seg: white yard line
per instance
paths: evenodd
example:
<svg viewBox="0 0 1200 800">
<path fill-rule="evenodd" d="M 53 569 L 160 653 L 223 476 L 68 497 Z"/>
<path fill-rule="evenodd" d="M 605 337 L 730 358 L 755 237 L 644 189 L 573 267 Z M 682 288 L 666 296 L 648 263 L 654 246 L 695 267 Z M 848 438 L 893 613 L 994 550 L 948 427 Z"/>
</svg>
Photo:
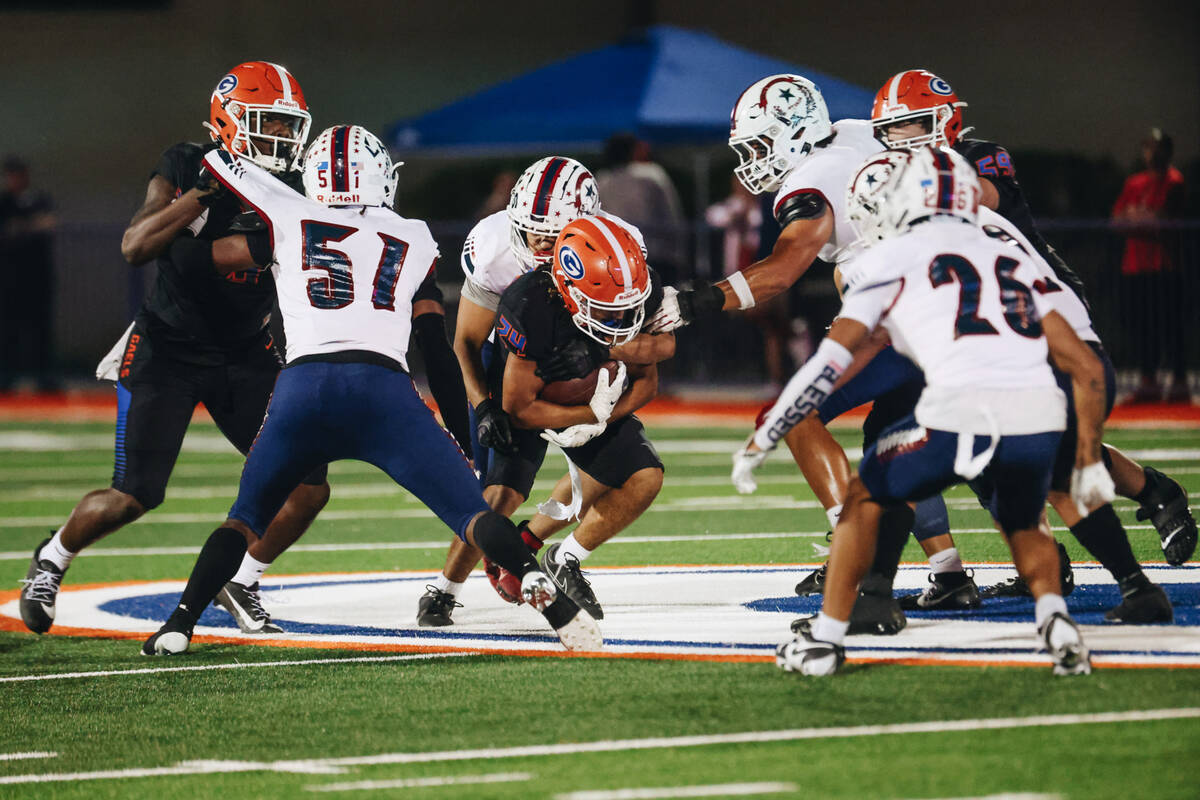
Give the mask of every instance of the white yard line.
<svg viewBox="0 0 1200 800">
<path fill-rule="evenodd" d="M 484 784 L 508 782 L 521 782 L 531 780 L 535 775 L 524 772 L 513 772 L 511 773 L 496 773 L 480 775 L 454 776 L 350 782 L 310 785 L 304 787 L 307 791 L 318 792 L 336 792 L 407 788 L 417 788 L 472 784 Z"/>
<path fill-rule="evenodd" d="M 940 798 L 935 800 L 1062 800 L 1062 795 L 1058 794 L 1030 793 L 1002 793 L 984 796 L 961 797 L 955 798 Z"/>
<path fill-rule="evenodd" d="M 30 675 L 0 677 L 0 683 L 26 682 L 100 677 L 140 675 L 148 675 L 162 673 L 207 671 L 275 667 L 286 667 L 351 663 L 377 663 L 435 659 L 476 655 L 470 652 L 454 652 L 452 653 L 419 653 L 389 656 L 352 657 L 278 661 L 217 664 L 82 672 L 36 674 Z"/>
<path fill-rule="evenodd" d="M 761 795 L 796 791 L 797 787 L 794 783 L 784 782 L 758 782 L 754 783 L 738 783 L 652 788 L 626 788 L 614 790 L 594 790 L 578 791 L 555 795 L 555 800 L 655 800 L 662 799 Z"/>
<path fill-rule="evenodd" d="M 32 759 L 41 759 L 54 758 L 58 757 L 58 752 L 23 752 L 19 753 L 14 753 L 0 754 L 0 761 L 10 761 Z"/>
<path fill-rule="evenodd" d="M 72 773 L 55 773 L 0 776 L 0 785 L 175 775 L 257 771 L 298 772 L 326 771 L 330 768 L 392 764 L 410 764 L 533 757 L 603 752 L 616 752 L 736 744 L 745 744 L 867 737 L 886 735 L 926 734 L 1094 724 L 1108 724 L 1200 718 L 1200 707 L 1042 716 L 929 721 L 891 724 L 742 732 L 738 733 L 616 740 L 496 748 L 380 754 L 366 756 L 267 762 L 214 761 L 184 762 L 173 766 Z"/>
</svg>

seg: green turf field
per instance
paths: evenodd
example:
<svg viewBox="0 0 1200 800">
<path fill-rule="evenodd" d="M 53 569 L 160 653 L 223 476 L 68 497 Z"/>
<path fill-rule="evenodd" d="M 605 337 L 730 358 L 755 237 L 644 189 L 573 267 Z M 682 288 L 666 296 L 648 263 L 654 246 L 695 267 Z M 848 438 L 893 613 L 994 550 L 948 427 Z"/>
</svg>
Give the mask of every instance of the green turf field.
<svg viewBox="0 0 1200 800">
<path fill-rule="evenodd" d="M 1200 707 L 1200 670 L 1098 670 L 1089 678 L 1053 679 L 1048 669 L 857 665 L 831 680 L 803 680 L 765 664 L 463 656 L 428 659 L 345 651 L 208 644 L 172 661 L 139 659 L 135 642 L 0 632 L 0 679 L 123 670 L 171 671 L 0 682 L 0 797 L 301 797 L 326 793 L 350 797 L 637 797 L 724 796 L 887 798 L 953 798 L 1028 793 L 1071 798 L 1200 798 L 1192 765 L 1200 754 L 1200 719 L 1094 715 Z M 754 501 L 740 500 L 727 481 L 729 459 L 724 452 L 686 452 L 688 441 L 740 439 L 741 430 L 656 428 L 650 432 L 664 447 L 667 482 L 655 506 L 625 534 L 629 537 L 690 536 L 692 541 L 605 545 L 588 565 L 813 563 L 824 540 L 785 535 L 826 530 L 824 515 L 808 490 L 782 455 L 769 460 Z M 87 490 L 106 485 L 111 468 L 110 426 L 99 424 L 41 424 L 0 422 L 0 454 L 0 588 L 15 589 L 32 549 Z M 232 503 L 241 461 L 234 452 L 215 446 L 216 428 L 197 424 L 162 507 L 75 561 L 63 585 L 187 577 L 195 553 L 100 555 L 105 549 L 198 548 Z M 449 533 L 371 467 L 350 463 L 332 468 L 333 500 L 301 544 L 449 541 Z M 272 573 L 437 569 L 445 549 L 288 552 Z M 1200 449 L 1200 430 L 1115 431 L 1107 439 L 1123 449 L 1173 451 L 1174 460 L 1156 462 L 1194 494 L 1200 487 L 1200 459 L 1179 458 L 1180 451 Z M 964 488 L 947 495 L 960 549 L 968 560 L 1003 560 L 1007 549 Z M 1140 559 L 1162 561 L 1155 532 L 1135 522 L 1131 502 L 1117 505 Z M 560 455 L 550 454 L 534 495 L 544 494 L 564 467 Z M 74 780 L 10 783 L 16 776 L 83 774 Z M 729 533 L 779 533 L 778 538 L 721 539 Z M 1087 558 L 1070 537 L 1065 540 L 1074 559 Z M 859 443 L 849 431 L 838 438 L 849 447 Z M 922 560 L 912 543 L 905 559 Z M 233 667 L 177 671 L 178 667 Z"/>
</svg>

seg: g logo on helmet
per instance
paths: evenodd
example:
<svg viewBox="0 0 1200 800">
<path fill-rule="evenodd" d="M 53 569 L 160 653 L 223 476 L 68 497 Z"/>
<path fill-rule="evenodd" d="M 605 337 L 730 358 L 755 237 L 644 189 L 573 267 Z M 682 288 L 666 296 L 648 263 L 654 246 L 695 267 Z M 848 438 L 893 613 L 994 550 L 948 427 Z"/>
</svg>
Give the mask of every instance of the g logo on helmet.
<svg viewBox="0 0 1200 800">
<path fill-rule="evenodd" d="M 573 249 L 569 246 L 564 245 L 560 249 L 558 258 L 560 266 L 567 277 L 573 280 L 581 280 L 584 276 L 585 271 L 582 261 Z"/>
<path fill-rule="evenodd" d="M 228 74 L 223 77 L 216 87 L 215 92 L 222 95 L 227 94 L 233 90 L 238 85 L 238 80 L 236 76 L 232 74 Z"/>
<path fill-rule="evenodd" d="M 953 94 L 953 90 L 948 83 L 939 77 L 936 77 L 931 80 L 929 85 L 932 92 L 942 96 L 948 96 Z"/>
</svg>

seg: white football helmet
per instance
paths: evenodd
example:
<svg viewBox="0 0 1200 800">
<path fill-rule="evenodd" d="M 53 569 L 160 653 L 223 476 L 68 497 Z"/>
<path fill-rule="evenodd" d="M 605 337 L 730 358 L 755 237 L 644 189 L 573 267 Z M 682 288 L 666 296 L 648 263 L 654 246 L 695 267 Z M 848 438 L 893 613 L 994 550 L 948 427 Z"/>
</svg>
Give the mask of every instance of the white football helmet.
<svg viewBox="0 0 1200 800">
<path fill-rule="evenodd" d="M 311 199 L 329 206 L 354 205 L 392 207 L 401 162 L 393 164 L 386 146 L 374 135 L 363 127 L 355 125 L 339 125 L 324 130 L 308 148 L 303 161 L 303 183 L 306 195 Z"/>
<path fill-rule="evenodd" d="M 734 172 L 745 187 L 754 194 L 777 190 L 785 177 L 816 144 L 832 135 L 833 131 L 826 105 L 820 92 L 812 82 L 798 75 L 780 74 L 760 79 L 745 90 L 736 102 L 732 112 L 729 145 L 738 155 L 740 161 Z"/>
<path fill-rule="evenodd" d="M 847 210 L 852 225 L 866 245 L 905 232 L 915 224 L 937 217 L 957 218 L 973 225 L 977 224 L 981 188 L 974 169 L 961 155 L 947 148 L 924 147 L 916 150 L 891 150 L 872 155 L 857 171 L 847 190 Z"/>
<path fill-rule="evenodd" d="M 553 261 L 553 244 L 560 231 L 570 222 L 582 216 L 595 214 L 600 208 L 598 188 L 592 174 L 579 162 L 569 158 L 555 156 L 541 159 L 525 170 L 516 183 L 511 193 L 507 211 L 511 224 L 511 250 L 526 271 L 549 264 Z M 530 247 L 527 235 L 547 239 L 545 247 L 536 252 Z"/>
</svg>

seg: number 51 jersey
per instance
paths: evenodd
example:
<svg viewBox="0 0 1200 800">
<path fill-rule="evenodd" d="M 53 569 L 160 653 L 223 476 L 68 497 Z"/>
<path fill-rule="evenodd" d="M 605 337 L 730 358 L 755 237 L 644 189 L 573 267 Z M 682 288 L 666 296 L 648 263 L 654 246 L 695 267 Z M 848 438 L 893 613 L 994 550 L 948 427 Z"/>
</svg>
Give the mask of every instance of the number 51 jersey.
<svg viewBox="0 0 1200 800">
<path fill-rule="evenodd" d="M 303 356 L 362 350 L 383 354 L 408 369 L 406 354 L 411 330 L 412 296 L 432 269 L 440 252 L 424 221 L 405 219 L 388 208 L 359 206 L 329 207 L 297 193 L 263 169 L 216 149 L 203 160 L 217 178 L 257 212 L 268 224 L 275 261 L 272 266 L 287 344 L 286 362 L 290 363 Z"/>
</svg>

